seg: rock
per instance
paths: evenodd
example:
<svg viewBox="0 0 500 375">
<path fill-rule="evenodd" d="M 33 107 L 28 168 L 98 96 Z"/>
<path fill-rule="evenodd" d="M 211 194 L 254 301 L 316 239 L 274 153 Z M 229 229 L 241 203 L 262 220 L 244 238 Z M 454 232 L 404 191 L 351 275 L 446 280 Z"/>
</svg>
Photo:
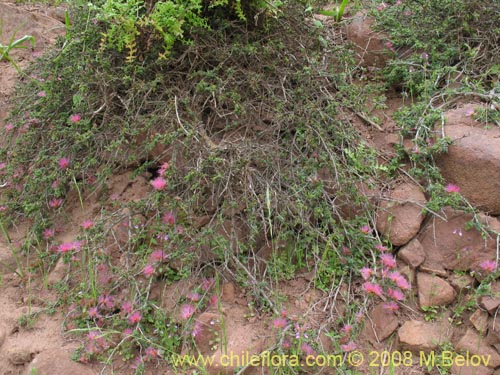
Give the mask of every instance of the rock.
<svg viewBox="0 0 500 375">
<path fill-rule="evenodd" d="M 451 329 L 446 324 L 440 323 L 431 323 L 415 320 L 411 320 L 405 322 L 398 331 L 398 335 L 400 343 L 403 349 L 411 350 L 415 352 L 435 350 L 442 343 L 449 341 L 451 337 Z"/>
<path fill-rule="evenodd" d="M 459 366 L 455 364 L 451 367 L 450 371 L 451 375 L 489 375 L 493 374 L 493 369 L 479 365 L 480 366 L 471 366 L 473 365 L 467 366 L 465 365 Z"/>
<path fill-rule="evenodd" d="M 457 292 L 462 292 L 462 291 L 471 289 L 473 287 L 475 280 L 473 277 L 464 274 L 462 275 L 452 274 L 449 279 L 450 284 L 454 287 Z"/>
<path fill-rule="evenodd" d="M 457 295 L 453 287 L 447 282 L 439 277 L 420 272 L 417 275 L 417 279 L 419 302 L 421 307 L 438 306 L 446 305 L 454 301 Z"/>
<path fill-rule="evenodd" d="M 30 375 L 34 373 L 37 375 L 53 375 L 57 374 L 64 375 L 97 375 L 97 373 L 81 364 L 75 362 L 70 359 L 72 353 L 59 349 L 55 349 L 51 350 L 43 351 L 36 356 L 26 369 L 23 375 Z"/>
<path fill-rule="evenodd" d="M 488 320 L 488 334 L 486 338 L 486 340 L 488 344 L 496 347 L 496 346 L 500 344 L 500 322 L 497 321 L 494 317 L 490 317 Z"/>
<path fill-rule="evenodd" d="M 409 243 L 399 250 L 398 257 L 411 267 L 415 269 L 424 262 L 425 258 L 425 253 L 422 246 L 418 240 L 419 239 L 413 238 Z"/>
<path fill-rule="evenodd" d="M 489 314 L 494 315 L 495 315 L 497 310 L 500 305 L 500 282 L 496 282 L 492 284 L 491 289 L 491 294 L 488 296 L 481 296 L 480 299 L 480 306 L 487 310 Z"/>
<path fill-rule="evenodd" d="M 368 338 L 374 343 L 377 343 L 382 341 L 389 337 L 399 326 L 398 318 L 392 310 L 385 309 L 383 303 L 379 303 L 372 311 L 371 316 L 372 325 L 366 324 Z"/>
<path fill-rule="evenodd" d="M 493 124 L 479 123 L 472 118 L 471 111 L 478 110 L 479 105 L 470 104 L 449 111 L 445 114 L 446 122 L 444 129 L 445 136 L 450 138 L 453 142 L 448 148 L 448 152 L 437 156 L 436 162 L 445 180 L 453 183 L 459 186 L 461 194 L 465 197 L 476 207 L 492 215 L 500 215 L 500 201 L 498 197 L 500 193 L 500 129 Z"/>
<path fill-rule="evenodd" d="M 420 267 L 421 270 L 428 269 L 439 270 L 444 273 L 446 270 L 467 271 L 472 270 L 480 273 L 484 273 L 479 266 L 484 261 L 488 261 L 496 259 L 496 242 L 494 238 L 483 239 L 481 233 L 477 230 L 473 228 L 465 230 L 470 226 L 467 224 L 473 220 L 473 215 L 447 208 L 442 211 L 443 219 L 433 215 L 420 232 L 418 238 L 423 248 L 426 255 L 425 261 Z"/>
<path fill-rule="evenodd" d="M 418 186 L 408 183 L 404 183 L 395 188 L 390 194 L 387 200 L 382 201 L 377 212 L 377 217 L 376 226 L 378 231 L 384 235 L 386 235 L 391 243 L 396 246 L 400 246 L 405 244 L 413 238 L 418 232 L 424 217 L 422 212 L 422 208 L 426 203 L 426 198 Z"/>
<path fill-rule="evenodd" d="M 482 310 L 478 309 L 471 315 L 469 319 L 473 326 L 478 330 L 480 334 L 482 334 L 486 333 L 486 331 L 488 324 L 488 313 Z"/>
<path fill-rule="evenodd" d="M 8 349 L 7 354 L 8 360 L 14 365 L 23 365 L 27 363 L 31 362 L 34 356 L 34 352 L 31 349 L 23 347 L 15 347 Z"/>
<path fill-rule="evenodd" d="M 365 67 L 370 67 L 383 68 L 389 59 L 390 55 L 390 51 L 385 44 L 388 39 L 384 34 L 373 31 L 372 26 L 374 22 L 373 18 L 369 17 L 363 12 L 359 12 L 353 16 L 351 23 L 346 28 L 346 32 L 347 38 L 354 46 L 357 57 L 358 63 Z"/>
<path fill-rule="evenodd" d="M 474 329 L 468 329 L 466 333 L 460 340 L 457 344 L 456 347 L 457 350 L 461 350 L 465 352 L 469 352 L 470 355 L 489 356 L 489 361 L 486 366 L 493 368 L 500 366 L 500 354 L 494 349 L 485 342 L 484 338 L 479 335 L 472 330 Z"/>
</svg>

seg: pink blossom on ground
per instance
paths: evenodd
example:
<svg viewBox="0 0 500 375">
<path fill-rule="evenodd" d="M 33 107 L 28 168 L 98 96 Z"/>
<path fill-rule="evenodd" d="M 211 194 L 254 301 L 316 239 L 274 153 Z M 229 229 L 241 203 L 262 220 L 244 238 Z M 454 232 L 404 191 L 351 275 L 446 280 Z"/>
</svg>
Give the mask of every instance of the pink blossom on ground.
<svg viewBox="0 0 500 375">
<path fill-rule="evenodd" d="M 81 115 L 79 114 L 74 114 L 70 116 L 70 121 L 73 123 L 78 123 L 81 119 Z"/>
<path fill-rule="evenodd" d="M 383 304 L 383 308 L 387 310 L 394 311 L 398 310 L 399 309 L 399 305 L 395 302 L 388 302 Z"/>
<path fill-rule="evenodd" d="M 80 241 L 74 241 L 72 242 L 68 242 L 60 244 L 57 249 L 59 253 L 66 253 L 70 251 L 79 251 L 81 248 L 82 242 Z"/>
<path fill-rule="evenodd" d="M 209 300 L 209 305 L 212 307 L 217 307 L 218 303 L 218 299 L 217 295 L 212 295 Z"/>
<path fill-rule="evenodd" d="M 85 220 L 81 225 L 82 228 L 86 230 L 87 230 L 93 227 L 94 226 L 94 222 L 91 220 Z"/>
<path fill-rule="evenodd" d="M 121 308 L 124 313 L 129 314 L 132 312 L 132 303 L 130 301 L 126 301 L 122 303 Z"/>
<path fill-rule="evenodd" d="M 146 348 L 145 353 L 145 359 L 148 361 L 158 358 L 160 355 L 158 349 L 154 348 L 150 346 L 151 347 Z"/>
<path fill-rule="evenodd" d="M 115 306 L 115 299 L 113 296 L 109 295 L 100 295 L 98 298 L 98 303 L 104 306 L 105 308 L 110 310 L 114 308 Z"/>
<path fill-rule="evenodd" d="M 349 341 L 349 343 L 342 345 L 341 344 L 341 349 L 345 352 L 349 352 L 354 350 L 358 347 L 357 346 L 353 341 Z"/>
<path fill-rule="evenodd" d="M 163 177 L 168 169 L 169 168 L 169 164 L 166 162 L 164 163 L 163 163 L 158 171 L 158 174 Z"/>
<path fill-rule="evenodd" d="M 198 337 L 201 334 L 202 330 L 202 326 L 200 322 L 196 321 L 193 328 L 192 333 L 191 333 L 194 338 Z"/>
<path fill-rule="evenodd" d="M 395 289 L 389 288 L 387 292 L 387 295 L 391 298 L 395 300 L 400 301 L 404 300 L 404 294 L 399 289 Z"/>
<path fill-rule="evenodd" d="M 151 184 L 155 190 L 159 191 L 165 188 L 166 184 L 166 180 L 162 177 L 157 177 L 151 181 Z"/>
<path fill-rule="evenodd" d="M 457 193 L 461 190 L 460 189 L 457 185 L 453 184 L 449 184 L 445 186 L 445 191 L 449 193 Z"/>
<path fill-rule="evenodd" d="M 153 275 L 155 271 L 155 269 L 153 265 L 151 265 L 149 264 L 145 266 L 143 270 L 143 274 L 147 277 L 149 277 Z"/>
<path fill-rule="evenodd" d="M 304 342 L 301 346 L 301 350 L 307 355 L 305 356 L 314 356 L 316 354 L 312 347 L 308 344 Z"/>
<path fill-rule="evenodd" d="M 203 291 L 207 291 L 211 289 L 214 285 L 215 284 L 215 280 L 212 276 L 211 278 L 207 278 L 203 280 L 201 284 L 201 288 Z"/>
<path fill-rule="evenodd" d="M 190 304 L 186 304 L 181 307 L 181 315 L 182 319 L 186 320 L 190 318 L 195 312 L 196 310 L 195 306 L 194 306 Z"/>
<path fill-rule="evenodd" d="M 396 266 L 396 261 L 394 257 L 390 254 L 383 254 L 379 256 L 384 266 L 388 268 L 395 268 Z"/>
<path fill-rule="evenodd" d="M 54 237 L 55 233 L 55 229 L 51 228 L 46 228 L 43 232 L 43 238 L 46 240 L 48 240 Z"/>
<path fill-rule="evenodd" d="M 88 313 L 89 317 L 93 319 L 94 318 L 99 318 L 100 316 L 99 312 L 97 307 L 91 307 L 90 309 L 89 307 Z"/>
<path fill-rule="evenodd" d="M 396 281 L 396 285 L 401 289 L 405 290 L 409 290 L 410 289 L 410 285 L 409 283 L 404 276 L 400 276 Z"/>
<path fill-rule="evenodd" d="M 135 324 L 140 322 L 142 318 L 142 316 L 140 312 L 138 311 L 135 312 L 129 315 L 128 320 L 130 324 Z"/>
<path fill-rule="evenodd" d="M 360 271 L 362 276 L 365 281 L 369 279 L 374 273 L 375 272 L 371 269 L 367 267 L 363 267 Z"/>
<path fill-rule="evenodd" d="M 347 324 L 342 327 L 341 332 L 345 334 L 346 335 L 350 335 L 350 332 L 351 334 L 353 328 L 351 324 Z"/>
<path fill-rule="evenodd" d="M 380 252 L 385 252 L 389 250 L 388 247 L 387 247 L 382 244 L 377 244 L 376 246 L 375 244 L 375 249 L 379 251 Z"/>
<path fill-rule="evenodd" d="M 489 261 L 484 261 L 479 264 L 479 267 L 484 271 L 491 273 L 495 271 L 497 267 L 496 262 L 491 260 L 487 260 Z"/>
<path fill-rule="evenodd" d="M 59 198 L 54 198 L 50 201 L 49 202 L 49 207 L 53 208 L 57 208 L 61 207 L 62 203 L 63 203 L 63 199 Z"/>
<path fill-rule="evenodd" d="M 39 97 L 46 97 L 46 92 L 42 90 L 43 91 L 38 92 L 37 95 Z"/>
<path fill-rule="evenodd" d="M 175 223 L 175 217 L 172 211 L 168 211 L 170 212 L 166 212 L 162 217 L 162 222 L 165 224 L 174 225 Z"/>
<path fill-rule="evenodd" d="M 362 233 L 367 234 L 371 232 L 371 228 L 367 225 L 363 225 L 360 229 Z"/>
<path fill-rule="evenodd" d="M 369 294 L 372 294 L 382 297 L 383 293 L 382 289 L 380 285 L 369 282 L 365 282 L 363 285 L 363 289 Z"/>
<path fill-rule="evenodd" d="M 186 297 L 188 299 L 192 301 L 192 302 L 196 302 L 200 301 L 201 297 L 199 293 L 194 292 L 190 292 Z"/>
<path fill-rule="evenodd" d="M 160 249 L 161 250 L 156 250 L 152 252 L 150 256 L 153 261 L 156 262 L 160 262 L 163 260 L 168 258 L 168 255 L 164 253 L 164 251 Z"/>
<path fill-rule="evenodd" d="M 14 125 L 12 123 L 8 123 L 5 125 L 5 129 L 8 133 L 9 132 L 14 129 Z"/>
<path fill-rule="evenodd" d="M 122 331 L 122 337 L 127 337 L 131 335 L 132 335 L 134 330 L 131 328 L 127 328 Z"/>
<path fill-rule="evenodd" d="M 282 317 L 278 317 L 273 320 L 273 324 L 274 328 L 279 329 L 284 329 L 287 325 L 288 324 L 287 319 Z"/>
</svg>

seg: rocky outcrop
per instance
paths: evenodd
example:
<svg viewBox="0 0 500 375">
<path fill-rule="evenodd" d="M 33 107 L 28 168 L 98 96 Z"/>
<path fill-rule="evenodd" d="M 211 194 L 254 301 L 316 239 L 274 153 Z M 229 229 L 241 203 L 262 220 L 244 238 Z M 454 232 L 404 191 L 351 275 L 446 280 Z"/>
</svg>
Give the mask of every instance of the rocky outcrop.
<svg viewBox="0 0 500 375">
<path fill-rule="evenodd" d="M 402 348 L 416 352 L 425 351 L 430 351 L 436 349 L 440 344 L 448 341 L 451 337 L 451 332 L 449 328 L 446 324 L 435 323 L 431 323 L 415 320 L 411 320 L 405 322 L 401 327 L 398 332 L 399 341 Z"/>
<path fill-rule="evenodd" d="M 492 124 L 481 123 L 473 119 L 473 114 L 482 108 L 478 105 L 470 104 L 459 108 L 448 111 L 445 116 L 446 122 L 444 129 L 444 135 L 452 140 L 447 153 L 438 156 L 436 162 L 443 176 L 446 180 L 459 186 L 461 194 L 465 197 L 476 207 L 488 213 L 495 215 L 500 214 L 500 201 L 498 197 L 500 193 L 500 128 Z"/>
<path fill-rule="evenodd" d="M 439 277 L 423 273 L 418 273 L 417 276 L 418 294 L 420 307 L 440 306 L 449 304 L 454 301 L 457 295 L 454 288 L 447 282 Z"/>
<path fill-rule="evenodd" d="M 418 233 L 424 217 L 422 210 L 427 201 L 424 195 L 418 186 L 409 183 L 405 183 L 396 187 L 389 195 L 386 199 L 382 201 L 377 212 L 376 228 L 382 234 L 388 237 L 389 241 L 396 246 L 400 246 L 406 244 Z"/>
</svg>

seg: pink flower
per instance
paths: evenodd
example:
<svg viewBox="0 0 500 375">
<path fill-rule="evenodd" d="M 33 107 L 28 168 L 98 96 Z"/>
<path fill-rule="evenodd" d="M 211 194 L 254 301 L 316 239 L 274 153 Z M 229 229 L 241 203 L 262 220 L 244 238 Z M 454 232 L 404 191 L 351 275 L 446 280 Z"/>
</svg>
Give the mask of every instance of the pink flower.
<svg viewBox="0 0 500 375">
<path fill-rule="evenodd" d="M 59 159 L 58 164 L 60 169 L 63 170 L 69 167 L 70 163 L 70 160 L 68 158 L 64 157 L 64 158 Z"/>
<path fill-rule="evenodd" d="M 362 276 L 365 281 L 369 279 L 374 272 L 373 270 L 367 267 L 363 267 L 360 271 Z"/>
<path fill-rule="evenodd" d="M 360 229 L 362 233 L 367 234 L 371 232 L 371 228 L 367 225 L 363 225 Z"/>
<path fill-rule="evenodd" d="M 99 312 L 97 307 L 93 307 L 89 309 L 88 312 L 89 317 L 93 319 L 95 318 L 99 318 L 100 316 Z"/>
<path fill-rule="evenodd" d="M 186 320 L 190 318 L 195 312 L 196 310 L 195 306 L 194 306 L 190 304 L 186 304 L 181 307 L 181 315 L 182 319 Z"/>
<path fill-rule="evenodd" d="M 72 242 L 68 242 L 60 244 L 57 249 L 59 253 L 66 253 L 70 251 L 78 251 L 81 249 L 81 245 L 82 245 L 81 241 L 76 241 Z"/>
<path fill-rule="evenodd" d="M 164 163 L 163 163 L 158 171 L 158 174 L 163 177 L 168 169 L 169 168 L 169 164 L 166 162 Z"/>
<path fill-rule="evenodd" d="M 314 356 L 315 354 L 315 352 L 312 347 L 308 344 L 304 342 L 301 346 L 301 350 L 307 355 L 305 356 Z"/>
<path fill-rule="evenodd" d="M 495 271 L 497 267 L 496 262 L 491 260 L 487 260 L 489 261 L 484 261 L 479 264 L 479 267 L 484 271 L 491 273 Z"/>
<path fill-rule="evenodd" d="M 40 97 L 46 97 L 46 93 L 45 91 L 41 91 L 37 93 L 37 96 Z"/>
<path fill-rule="evenodd" d="M 351 324 L 346 324 L 343 328 L 342 326 L 341 332 L 345 334 L 346 335 L 350 335 L 350 332 L 351 334 L 353 328 Z"/>
<path fill-rule="evenodd" d="M 122 303 L 121 308 L 124 313 L 129 314 L 132 312 L 132 303 L 130 301 L 126 301 Z"/>
<path fill-rule="evenodd" d="M 215 294 L 211 296 L 209 300 L 209 305 L 212 307 L 217 307 L 218 303 L 218 299 L 217 294 L 216 296 Z"/>
<path fill-rule="evenodd" d="M 168 258 L 168 255 L 163 252 L 165 251 L 161 250 L 156 250 L 152 252 L 150 256 L 153 261 L 156 262 L 160 262 L 163 260 Z"/>
<path fill-rule="evenodd" d="M 202 326 L 200 322 L 196 321 L 195 323 L 191 335 L 196 338 L 197 337 L 201 334 L 202 328 Z"/>
<path fill-rule="evenodd" d="M 392 255 L 390 254 L 383 254 L 379 256 L 383 264 L 388 268 L 395 268 L 396 266 L 396 261 Z"/>
<path fill-rule="evenodd" d="M 389 41 L 385 43 L 385 46 L 390 50 L 393 52 L 395 51 L 394 47 L 392 42 Z"/>
<path fill-rule="evenodd" d="M 400 276 L 396 281 L 396 285 L 401 289 L 406 290 L 410 289 L 410 285 L 406 279 L 402 276 Z"/>
<path fill-rule="evenodd" d="M 135 312 L 129 315 L 128 320 L 130 324 L 135 324 L 140 322 L 142 318 L 142 316 L 140 312 L 138 311 Z"/>
<path fill-rule="evenodd" d="M 93 227 L 94 226 L 94 222 L 91 220 L 85 220 L 81 225 L 82 228 L 86 230 L 87 230 Z"/>
<path fill-rule="evenodd" d="M 402 290 L 389 288 L 387 292 L 388 296 L 393 299 L 399 301 L 405 300 L 404 299 L 404 294 L 400 291 Z"/>
<path fill-rule="evenodd" d="M 46 240 L 48 240 L 54 237 L 55 233 L 55 229 L 51 228 L 46 228 L 43 232 L 43 238 Z"/>
<path fill-rule="evenodd" d="M 201 297 L 199 293 L 194 292 L 190 292 L 186 297 L 188 299 L 192 301 L 192 302 L 196 302 L 200 301 Z"/>
<path fill-rule="evenodd" d="M 158 350 L 152 347 L 148 347 L 145 351 L 145 359 L 149 361 L 150 360 L 152 360 L 160 356 L 160 354 Z"/>
<path fill-rule="evenodd" d="M 358 347 L 357 346 L 353 341 L 350 341 L 349 343 L 342 345 L 341 344 L 341 349 L 345 352 L 349 352 L 354 350 Z"/>
<path fill-rule="evenodd" d="M 207 278 L 203 280 L 201 284 L 201 288 L 203 291 L 207 291 L 211 289 L 215 283 L 215 280 L 212 276 L 211 278 Z"/>
<path fill-rule="evenodd" d="M 70 116 L 70 121 L 73 123 L 78 123 L 81 119 L 81 115 L 79 114 L 74 114 Z"/>
<path fill-rule="evenodd" d="M 122 336 L 126 337 L 132 335 L 134 330 L 131 328 L 127 328 L 122 331 Z"/>
<path fill-rule="evenodd" d="M 8 133 L 9 132 L 14 129 L 14 125 L 12 123 L 8 123 L 5 125 L 5 129 Z"/>
<path fill-rule="evenodd" d="M 445 187 L 445 191 L 449 193 L 457 193 L 461 190 L 460 189 L 457 185 L 453 184 L 449 184 Z"/>
<path fill-rule="evenodd" d="M 143 270 L 143 274 L 147 277 L 149 277 L 153 275 L 155 271 L 155 269 L 151 264 L 150 266 L 149 264 L 145 266 Z"/>
<path fill-rule="evenodd" d="M 49 202 L 49 206 L 52 208 L 58 208 L 62 205 L 63 201 L 63 199 L 59 198 L 54 198 Z"/>
<path fill-rule="evenodd" d="M 273 324 L 274 328 L 279 329 L 284 329 L 287 325 L 288 324 L 287 319 L 282 317 L 279 317 L 273 320 Z"/>
<path fill-rule="evenodd" d="M 380 252 L 384 252 L 388 251 L 388 247 L 387 247 L 382 244 L 377 244 L 374 248 Z"/>
<path fill-rule="evenodd" d="M 383 304 L 383 308 L 387 310 L 394 311 L 395 311 L 399 309 L 399 305 L 397 303 L 392 301 L 393 302 L 388 302 Z"/>
<path fill-rule="evenodd" d="M 115 306 L 115 300 L 113 296 L 109 295 L 100 295 L 98 298 L 98 303 L 103 305 L 105 308 L 110 310 L 114 308 Z"/>
<path fill-rule="evenodd" d="M 162 177 L 157 177 L 151 181 L 151 184 L 155 190 L 159 190 L 157 191 L 164 189 L 166 185 L 166 180 Z"/>
<path fill-rule="evenodd" d="M 162 217 L 162 222 L 165 224 L 174 225 L 175 223 L 175 217 L 172 211 L 168 211 L 170 212 L 166 212 Z"/>
<path fill-rule="evenodd" d="M 377 296 L 382 297 L 383 293 L 381 286 L 377 284 L 374 284 L 370 282 L 366 282 L 363 284 L 363 288 L 367 293 L 377 295 Z"/>
</svg>

